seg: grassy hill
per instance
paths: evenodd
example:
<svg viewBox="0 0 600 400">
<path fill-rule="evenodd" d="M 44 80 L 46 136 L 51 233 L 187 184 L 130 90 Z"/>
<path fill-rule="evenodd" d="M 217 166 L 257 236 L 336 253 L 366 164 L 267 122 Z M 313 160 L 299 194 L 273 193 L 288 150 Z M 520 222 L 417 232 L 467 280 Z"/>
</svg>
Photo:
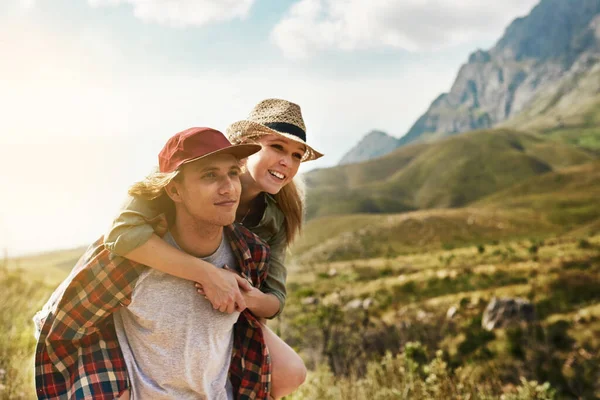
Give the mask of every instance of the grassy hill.
<svg viewBox="0 0 600 400">
<path fill-rule="evenodd" d="M 500 209 L 506 211 L 515 209 L 528 210 L 532 209 L 539 213 L 543 214 L 549 223 L 567 228 L 585 224 L 600 218 L 600 206 L 598 200 L 600 196 L 600 161 L 562 169 L 527 180 L 510 188 L 491 195 L 473 204 L 471 206 Z"/>
<path fill-rule="evenodd" d="M 387 257 L 410 252 L 488 242 L 513 237 L 541 237 L 575 230 L 581 232 L 594 232 L 600 218 L 600 161 L 595 161 L 585 164 L 562 168 L 531 177 L 507 188 L 483 197 L 463 208 L 419 210 L 397 214 L 371 214 L 333 215 L 311 219 L 306 225 L 304 233 L 294 245 L 292 251 L 294 258 L 303 263 L 383 256 Z M 543 154 L 539 149 L 549 144 L 543 140 L 538 146 L 538 154 Z M 558 148 L 548 145 L 546 156 Z"/>
<path fill-rule="evenodd" d="M 312 171 L 305 175 L 308 189 L 307 206 L 307 219 L 331 215 L 361 213 L 394 213 L 419 209 L 461 207 L 493 193 L 510 187 L 524 180 L 562 167 L 590 162 L 598 158 L 596 153 L 536 134 L 501 129 L 468 133 L 431 143 L 405 146 L 384 157 L 362 163 Z"/>
<path fill-rule="evenodd" d="M 399 254 L 489 242 L 507 238 L 543 236 L 545 232 L 556 231 L 556 227 L 534 212 L 527 210 L 514 210 L 510 211 L 469 208 L 414 211 L 401 214 L 385 214 L 381 215 L 365 214 L 321 217 L 308 222 L 302 235 L 291 249 L 294 260 L 300 264 L 325 261 L 359 259 L 375 257 L 393 257 Z"/>
<path fill-rule="evenodd" d="M 28 276 L 37 280 L 43 281 L 51 285 L 59 283 L 71 270 L 84 252 L 86 248 L 74 248 L 76 249 L 61 250 L 12 258 L 8 259 L 4 267 L 9 271 L 17 271 L 21 270 L 27 273 Z"/>
</svg>

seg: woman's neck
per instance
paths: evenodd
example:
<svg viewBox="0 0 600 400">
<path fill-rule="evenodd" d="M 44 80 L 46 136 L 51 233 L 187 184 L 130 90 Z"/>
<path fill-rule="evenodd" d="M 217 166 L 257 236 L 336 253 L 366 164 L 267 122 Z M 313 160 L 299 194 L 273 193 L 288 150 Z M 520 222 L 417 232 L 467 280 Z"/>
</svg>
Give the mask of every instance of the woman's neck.
<svg viewBox="0 0 600 400">
<path fill-rule="evenodd" d="M 239 205 L 236 213 L 237 219 L 242 219 L 246 215 L 247 215 L 251 208 L 255 199 L 262 193 L 261 189 L 257 187 L 256 183 L 248 173 L 243 174 L 241 178 L 242 188 Z"/>
</svg>

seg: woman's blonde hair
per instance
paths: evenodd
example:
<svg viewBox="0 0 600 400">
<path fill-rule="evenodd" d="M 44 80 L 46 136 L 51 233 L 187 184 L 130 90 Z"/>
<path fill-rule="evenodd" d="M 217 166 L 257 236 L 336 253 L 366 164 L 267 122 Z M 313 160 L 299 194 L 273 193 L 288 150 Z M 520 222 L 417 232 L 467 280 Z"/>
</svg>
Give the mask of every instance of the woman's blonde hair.
<svg viewBox="0 0 600 400">
<path fill-rule="evenodd" d="M 139 197 L 146 200 L 153 200 L 157 199 L 163 195 L 166 195 L 165 190 L 166 186 L 174 179 L 180 176 L 180 169 L 170 173 L 162 173 L 157 170 L 155 170 L 143 180 L 135 183 L 128 190 L 129 195 Z"/>
<path fill-rule="evenodd" d="M 296 176 L 293 180 L 284 186 L 274 197 L 285 218 L 285 224 L 287 240 L 289 246 L 301 231 L 304 217 L 304 183 L 300 177 Z"/>
</svg>

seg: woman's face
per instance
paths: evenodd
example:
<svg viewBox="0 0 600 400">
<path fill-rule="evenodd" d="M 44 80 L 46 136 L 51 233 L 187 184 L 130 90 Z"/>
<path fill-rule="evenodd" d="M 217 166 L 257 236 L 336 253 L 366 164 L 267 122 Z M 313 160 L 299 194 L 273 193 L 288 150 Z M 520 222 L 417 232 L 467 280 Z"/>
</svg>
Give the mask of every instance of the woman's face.
<svg viewBox="0 0 600 400">
<path fill-rule="evenodd" d="M 257 189 L 271 194 L 275 194 L 279 192 L 283 186 L 292 181 L 297 172 L 306 149 L 304 145 L 276 134 L 266 135 L 256 141 L 263 147 L 260 151 L 248 157 L 246 164 L 247 173 L 251 176 Z"/>
</svg>

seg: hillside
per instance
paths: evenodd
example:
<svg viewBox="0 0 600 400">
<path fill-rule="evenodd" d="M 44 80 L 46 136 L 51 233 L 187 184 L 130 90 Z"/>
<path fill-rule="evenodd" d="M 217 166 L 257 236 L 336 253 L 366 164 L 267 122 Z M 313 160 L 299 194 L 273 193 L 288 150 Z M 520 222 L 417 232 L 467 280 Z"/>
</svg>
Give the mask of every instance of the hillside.
<svg viewBox="0 0 600 400">
<path fill-rule="evenodd" d="M 477 131 L 431 143 L 405 146 L 381 158 L 356 164 L 312 171 L 305 175 L 308 190 L 307 205 L 307 219 L 331 215 L 361 213 L 391 213 L 432 208 L 460 207 L 534 176 L 567 166 L 585 163 L 597 159 L 598 155 L 590 151 L 567 145 L 540 135 L 504 129 L 498 130 Z"/>
<path fill-rule="evenodd" d="M 529 179 L 508 189 L 501 191 L 472 204 L 473 207 L 492 208 L 505 211 L 510 210 L 534 210 L 539 213 L 543 213 L 548 222 L 566 228 L 578 226 L 600 218 L 600 207 L 598 203 L 600 196 L 600 161 L 567 168 Z"/>
</svg>

